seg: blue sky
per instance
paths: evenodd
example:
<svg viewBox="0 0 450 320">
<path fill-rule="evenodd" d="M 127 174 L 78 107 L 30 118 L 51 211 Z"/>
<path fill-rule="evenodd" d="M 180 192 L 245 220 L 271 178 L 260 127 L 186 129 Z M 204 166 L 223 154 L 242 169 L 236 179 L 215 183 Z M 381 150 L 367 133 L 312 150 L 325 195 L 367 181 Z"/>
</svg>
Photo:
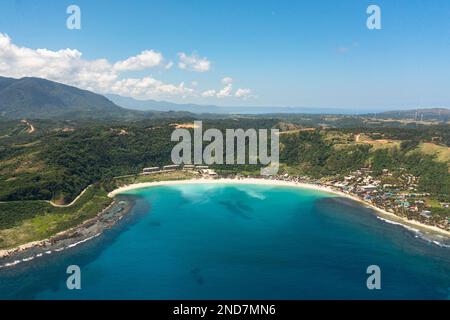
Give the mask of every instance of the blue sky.
<svg viewBox="0 0 450 320">
<path fill-rule="evenodd" d="M 180 102 L 226 105 L 332 107 L 363 109 L 381 108 L 450 107 L 450 0 L 421 1 L 413 0 L 381 1 L 348 0 L 306 1 L 238 0 L 220 1 L 214 0 L 116 1 L 112 0 L 66 1 L 44 0 L 1 0 L 0 7 L 0 75 L 17 77 L 27 75 L 44 77 L 93 90 L 101 93 L 112 92 L 143 99 L 150 98 Z M 369 30 L 366 26 L 366 9 L 371 3 L 381 7 L 382 30 Z M 66 9 L 72 3 L 81 8 L 81 30 L 66 29 Z M 117 68 L 117 62 L 122 62 L 122 68 Z M 148 55 L 139 56 L 146 49 Z M 61 50 L 74 49 L 77 53 Z M 186 60 L 180 59 L 182 52 Z M 43 53 L 39 48 L 48 49 Z"/>
</svg>

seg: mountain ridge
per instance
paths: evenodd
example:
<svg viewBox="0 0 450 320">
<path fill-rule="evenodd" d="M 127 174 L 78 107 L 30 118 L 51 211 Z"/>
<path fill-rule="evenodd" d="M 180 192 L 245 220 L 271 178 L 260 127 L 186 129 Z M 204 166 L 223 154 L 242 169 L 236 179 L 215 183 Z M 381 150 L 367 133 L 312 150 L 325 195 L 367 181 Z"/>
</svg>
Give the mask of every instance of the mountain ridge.
<svg viewBox="0 0 450 320">
<path fill-rule="evenodd" d="M 0 119 L 63 119 L 67 120 L 86 119 L 109 119 L 134 120 L 151 117 L 160 118 L 194 117 L 199 114 L 208 117 L 239 115 L 264 115 L 269 116 L 293 114 L 356 115 L 363 117 L 373 117 L 381 119 L 404 119 L 420 121 L 436 120 L 445 122 L 450 121 L 450 109 L 444 108 L 427 108 L 392 111 L 381 111 L 377 113 L 361 111 L 357 113 L 350 109 L 324 108 L 290 107 L 233 107 L 209 105 L 185 104 L 179 104 L 165 101 L 147 100 L 139 100 L 132 98 L 109 94 L 103 95 L 79 88 L 45 79 L 32 77 L 26 77 L 18 79 L 0 76 Z"/>
<path fill-rule="evenodd" d="M 180 104 L 164 101 L 159 101 L 150 99 L 146 100 L 140 100 L 130 97 L 126 97 L 114 94 L 105 94 L 106 97 L 118 105 L 131 110 L 148 111 L 159 111 L 163 112 L 172 111 L 184 111 L 199 114 L 205 113 L 222 115 L 239 114 L 264 114 L 268 115 L 275 114 L 326 114 L 349 115 L 386 117 L 398 115 L 409 116 L 417 112 L 428 115 L 425 117 L 428 118 L 432 115 L 440 110 L 443 116 L 450 114 L 450 109 L 444 108 L 425 108 L 419 109 L 413 108 L 382 110 L 375 112 L 363 109 L 356 112 L 351 108 L 340 108 L 324 107 L 320 108 L 310 107 L 284 107 L 258 106 L 250 107 L 206 105 L 194 104 Z"/>
<path fill-rule="evenodd" d="M 189 104 L 181 104 L 164 101 L 159 101 L 150 99 L 146 100 L 140 100 L 130 97 L 126 97 L 114 94 L 105 94 L 106 97 L 115 103 L 127 109 L 143 111 L 160 111 L 164 112 L 171 111 L 185 111 L 200 114 L 204 113 L 229 115 L 230 114 L 277 114 L 281 113 L 286 114 L 292 113 L 293 114 L 299 113 L 312 114 L 346 114 L 355 113 L 350 109 L 326 108 L 292 107 L 268 106 L 223 106 L 211 105 Z"/>
<path fill-rule="evenodd" d="M 0 77 L 0 115 L 6 118 L 14 119 L 27 118 L 38 118 L 42 119 L 61 118 L 105 118 L 121 116 L 125 118 L 130 111 L 118 106 L 102 95 L 86 90 L 41 78 L 27 77 L 16 79 L 12 78 Z"/>
</svg>

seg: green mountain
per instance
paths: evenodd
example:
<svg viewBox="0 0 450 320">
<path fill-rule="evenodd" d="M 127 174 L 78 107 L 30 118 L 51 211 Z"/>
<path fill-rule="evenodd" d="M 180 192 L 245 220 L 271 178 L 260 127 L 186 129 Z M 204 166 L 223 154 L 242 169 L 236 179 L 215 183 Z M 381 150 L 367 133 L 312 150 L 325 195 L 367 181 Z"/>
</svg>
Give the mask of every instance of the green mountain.
<svg viewBox="0 0 450 320">
<path fill-rule="evenodd" d="M 96 118 L 96 119 L 133 117 L 134 112 L 121 108 L 103 96 L 86 90 L 43 79 L 29 77 L 18 79 L 0 77 L 0 117 L 11 119 L 80 119 L 84 118 L 89 119 Z"/>
</svg>

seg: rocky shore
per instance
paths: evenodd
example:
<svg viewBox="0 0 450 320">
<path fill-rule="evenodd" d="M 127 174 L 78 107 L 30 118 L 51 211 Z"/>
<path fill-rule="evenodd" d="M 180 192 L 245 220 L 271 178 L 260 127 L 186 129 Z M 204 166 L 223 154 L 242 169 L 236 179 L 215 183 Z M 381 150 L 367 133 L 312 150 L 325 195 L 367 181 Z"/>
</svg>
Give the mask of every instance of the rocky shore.
<svg viewBox="0 0 450 320">
<path fill-rule="evenodd" d="M 29 243 L 14 249 L 0 251 L 0 269 L 5 268 L 12 267 L 21 263 L 31 261 L 56 252 L 60 252 L 64 250 L 69 249 L 88 241 L 101 235 L 105 230 L 110 228 L 123 218 L 132 208 L 134 204 L 133 200 L 128 197 L 117 197 L 111 204 L 96 216 L 75 227 L 55 235 L 50 238 L 40 241 Z"/>
</svg>

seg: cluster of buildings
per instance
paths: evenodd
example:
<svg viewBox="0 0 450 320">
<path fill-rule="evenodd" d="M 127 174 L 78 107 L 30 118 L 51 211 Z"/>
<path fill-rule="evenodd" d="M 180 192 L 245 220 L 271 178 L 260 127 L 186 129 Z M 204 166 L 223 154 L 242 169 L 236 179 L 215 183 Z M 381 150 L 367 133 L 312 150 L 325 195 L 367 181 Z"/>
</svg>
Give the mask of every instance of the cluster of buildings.
<svg viewBox="0 0 450 320">
<path fill-rule="evenodd" d="M 214 178 L 218 176 L 216 172 L 214 170 L 210 169 L 209 170 L 209 166 L 199 165 L 165 165 L 167 166 L 159 167 L 152 167 L 144 168 L 142 172 L 142 175 L 149 175 L 157 173 L 170 172 L 178 170 L 192 171 L 197 172 L 202 175 Z"/>
<path fill-rule="evenodd" d="M 324 186 L 333 190 L 342 192 L 358 198 L 388 212 L 410 219 L 420 221 L 428 224 L 435 225 L 443 229 L 450 230 L 450 222 L 448 218 L 437 215 L 433 215 L 431 206 L 427 203 L 427 199 L 430 197 L 430 193 L 421 193 L 417 191 L 418 183 L 418 178 L 408 173 L 404 173 L 399 176 L 395 176 L 387 170 L 384 170 L 382 176 L 374 177 L 371 168 L 361 168 L 347 176 L 337 177 L 330 179 L 316 179 L 306 176 L 290 176 L 287 174 L 269 177 L 268 179 L 275 180 L 287 181 L 295 183 L 306 183 L 320 185 Z M 442 207 L 450 207 L 449 203 L 440 203 Z M 237 179 L 246 177 L 236 175 Z"/>
<path fill-rule="evenodd" d="M 437 215 L 433 215 L 432 209 L 427 200 L 431 195 L 428 193 L 422 193 L 418 192 L 418 177 L 404 171 L 401 175 L 394 175 L 385 168 L 381 176 L 375 176 L 370 168 L 361 168 L 346 176 L 341 176 L 325 179 L 316 179 L 306 176 L 290 176 L 288 174 L 266 177 L 264 179 L 280 180 L 298 183 L 306 183 L 320 185 L 354 196 L 377 207 L 400 216 L 424 222 L 428 224 L 432 224 L 444 229 L 450 230 L 450 219 Z M 143 170 L 143 175 L 180 170 L 184 170 L 196 172 L 204 178 L 218 178 L 218 174 L 207 166 L 199 165 L 166 165 L 168 166 L 145 168 Z M 230 178 L 241 179 L 247 178 L 240 174 L 233 174 Z M 450 203 L 440 203 L 441 208 L 450 208 Z"/>
<path fill-rule="evenodd" d="M 386 211 L 405 217 L 429 223 L 431 219 L 434 219 L 438 226 L 445 229 L 449 229 L 449 223 L 448 219 L 433 216 L 430 205 L 426 201 L 430 194 L 428 193 L 421 193 L 417 191 L 418 183 L 418 178 L 412 174 L 404 173 L 399 176 L 395 177 L 386 169 L 383 172 L 382 176 L 376 178 L 371 175 L 372 171 L 368 168 L 361 168 L 350 175 L 329 181 L 326 184 L 342 192 L 353 195 Z"/>
</svg>

